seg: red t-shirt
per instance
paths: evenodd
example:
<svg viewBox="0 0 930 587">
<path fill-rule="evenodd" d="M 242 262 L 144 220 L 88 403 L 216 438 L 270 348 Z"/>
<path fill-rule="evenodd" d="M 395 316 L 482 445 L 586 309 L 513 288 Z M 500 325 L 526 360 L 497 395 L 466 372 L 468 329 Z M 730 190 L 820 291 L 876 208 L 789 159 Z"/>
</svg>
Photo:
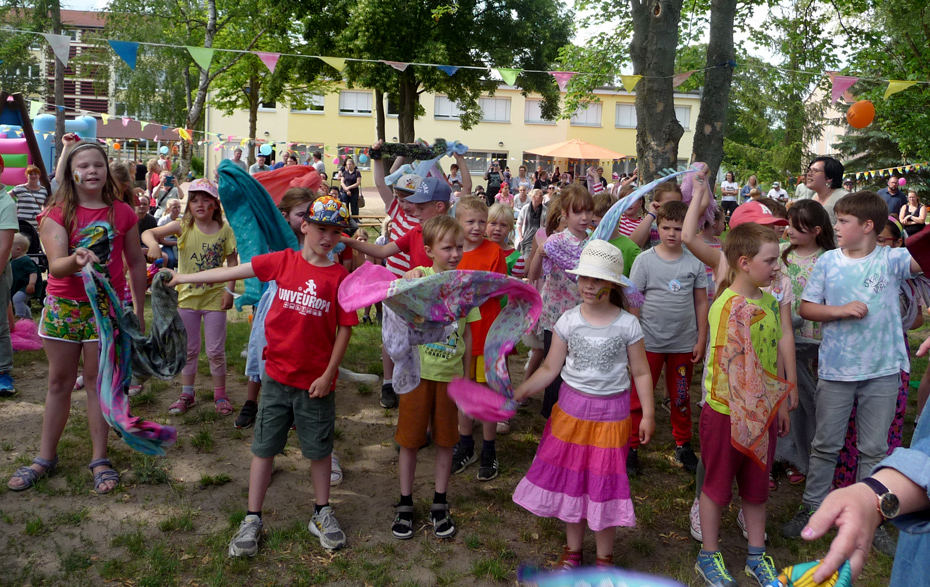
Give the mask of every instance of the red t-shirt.
<svg viewBox="0 0 930 587">
<path fill-rule="evenodd" d="M 410 267 L 432 267 L 433 263 L 431 259 L 426 255 L 422 232 L 422 225 L 416 225 L 416 226 L 394 242 L 395 242 L 401 251 L 408 254 L 410 258 Z"/>
<path fill-rule="evenodd" d="M 464 253 L 457 269 L 462 270 L 470 270 L 494 272 L 507 275 L 506 257 L 500 246 L 490 240 L 485 240 L 476 249 Z M 488 332 L 493 322 L 500 313 L 501 309 L 500 298 L 492 298 L 480 306 L 481 319 L 471 324 L 473 345 L 472 350 L 473 356 L 483 355 L 485 342 Z"/>
<path fill-rule="evenodd" d="M 419 224 L 418 219 L 405 215 L 396 198 L 391 201 L 386 211 L 391 220 L 389 232 L 389 237 L 391 242 L 395 242 Z M 400 253 L 385 259 L 385 266 L 394 274 L 401 277 L 412 268 L 409 255 L 405 253 Z"/>
<path fill-rule="evenodd" d="M 298 251 L 287 249 L 283 251 L 253 257 L 251 263 L 257 277 L 264 282 L 275 280 L 279 288 L 265 319 L 267 345 L 264 350 L 265 368 L 268 375 L 279 383 L 306 390 L 325 372 L 332 354 L 338 326 L 353 326 L 358 324 L 357 312 L 346 312 L 337 301 L 338 287 L 349 274 L 340 263 L 321 268 L 306 261 Z"/>
<path fill-rule="evenodd" d="M 109 217 L 111 209 L 106 207 L 97 209 L 86 208 L 80 205 L 76 207 L 74 229 L 69 231 L 68 255 L 73 254 L 76 248 L 81 247 L 89 249 L 96 254 L 104 266 L 112 287 L 121 297 L 127 292 L 123 256 L 125 235 L 139 220 L 133 209 L 127 204 L 120 201 L 115 201 L 112 208 L 114 227 L 110 223 Z M 49 276 L 47 288 L 48 294 L 62 298 L 79 301 L 88 301 L 80 273 L 61 278 Z M 37 218 L 40 223 L 45 219 L 54 222 L 60 226 L 64 226 L 62 208 L 57 206 L 40 213 Z"/>
</svg>

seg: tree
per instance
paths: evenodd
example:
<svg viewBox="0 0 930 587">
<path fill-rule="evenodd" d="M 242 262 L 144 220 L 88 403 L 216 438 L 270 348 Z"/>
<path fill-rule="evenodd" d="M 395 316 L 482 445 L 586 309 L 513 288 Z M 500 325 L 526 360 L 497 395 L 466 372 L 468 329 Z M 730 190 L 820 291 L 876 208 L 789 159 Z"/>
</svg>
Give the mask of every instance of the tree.
<svg viewBox="0 0 930 587">
<path fill-rule="evenodd" d="M 41 41 L 34 35 L 3 32 L 4 42 L 0 44 L 0 87 L 11 93 L 20 92 L 25 96 L 45 94 L 45 81 L 40 74 L 41 70 L 39 62 L 34 56 L 30 46 Z M 0 21 L 12 28 L 23 30 L 33 30 L 31 15 L 15 4 L 11 4 L 0 9 Z"/>
</svg>

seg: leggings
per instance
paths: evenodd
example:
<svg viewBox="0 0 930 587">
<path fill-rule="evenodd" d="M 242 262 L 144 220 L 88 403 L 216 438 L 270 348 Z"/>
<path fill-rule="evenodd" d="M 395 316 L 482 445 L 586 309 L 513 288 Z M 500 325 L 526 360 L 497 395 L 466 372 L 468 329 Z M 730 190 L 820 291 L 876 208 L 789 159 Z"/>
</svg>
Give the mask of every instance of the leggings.
<svg viewBox="0 0 930 587">
<path fill-rule="evenodd" d="M 32 296 L 24 291 L 26 290 L 20 290 L 13 295 L 12 300 L 14 308 L 14 313 L 16 317 L 20 317 L 32 319 L 31 309 L 29 303 Z"/>
<path fill-rule="evenodd" d="M 225 345 L 227 331 L 226 326 L 227 313 L 224 311 L 195 310 L 179 308 L 178 312 L 184 324 L 188 340 L 187 351 L 187 362 L 182 372 L 185 376 L 196 374 L 201 346 L 200 326 L 202 318 L 206 345 L 206 351 L 209 359 L 211 375 L 216 376 L 226 376 L 226 368 Z"/>
</svg>

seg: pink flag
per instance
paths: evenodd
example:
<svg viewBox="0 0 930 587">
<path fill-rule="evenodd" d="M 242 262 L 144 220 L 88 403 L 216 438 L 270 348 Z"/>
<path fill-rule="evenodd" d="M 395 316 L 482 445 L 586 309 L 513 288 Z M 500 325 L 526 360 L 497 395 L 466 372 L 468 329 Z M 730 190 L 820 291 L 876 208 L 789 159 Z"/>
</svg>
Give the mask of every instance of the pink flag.
<svg viewBox="0 0 930 587">
<path fill-rule="evenodd" d="M 273 75 L 277 63 L 280 57 L 280 53 L 258 52 L 254 52 L 268 68 Z"/>
<path fill-rule="evenodd" d="M 567 84 L 576 74 L 576 72 L 558 71 L 549 71 L 548 73 L 554 77 L 557 83 L 559 88 L 562 92 L 566 91 Z"/>
<path fill-rule="evenodd" d="M 122 117 L 121 119 L 124 127 L 127 127 L 132 118 L 128 117 Z"/>
<path fill-rule="evenodd" d="M 677 87 L 683 84 L 690 76 L 694 74 L 698 70 L 690 70 L 692 71 L 685 72 L 678 74 L 673 77 L 673 88 Z"/>
<path fill-rule="evenodd" d="M 388 65 L 401 72 L 405 71 L 409 64 L 410 63 L 392 61 L 382 60 L 382 62 Z"/>
<path fill-rule="evenodd" d="M 832 98 L 831 103 L 836 103 L 839 98 L 843 95 L 843 93 L 859 80 L 858 77 L 834 75 L 831 75 L 832 81 Z"/>
</svg>

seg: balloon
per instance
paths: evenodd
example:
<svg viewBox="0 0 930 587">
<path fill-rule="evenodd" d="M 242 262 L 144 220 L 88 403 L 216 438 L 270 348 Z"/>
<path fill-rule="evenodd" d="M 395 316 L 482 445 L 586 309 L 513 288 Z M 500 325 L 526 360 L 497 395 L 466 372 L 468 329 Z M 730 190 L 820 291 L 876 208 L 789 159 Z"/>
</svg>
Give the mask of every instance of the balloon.
<svg viewBox="0 0 930 587">
<path fill-rule="evenodd" d="M 163 154 L 168 154 L 169 150 L 168 146 L 162 146 L 159 150 L 160 153 Z"/>
<path fill-rule="evenodd" d="M 359 163 L 365 165 L 368 161 L 368 156 L 364 154 L 360 154 L 358 157 Z"/>
<path fill-rule="evenodd" d="M 902 177 L 898 179 L 899 186 L 904 187 L 907 183 L 906 179 Z"/>
<path fill-rule="evenodd" d="M 873 103 L 867 100 L 860 100 L 852 105 L 848 110 L 846 115 L 848 123 L 854 128 L 861 129 L 867 127 L 873 122 L 875 115 L 875 109 Z"/>
<path fill-rule="evenodd" d="M 340 159 L 337 157 L 333 159 L 333 164 L 338 165 L 340 163 Z"/>
<path fill-rule="evenodd" d="M 121 150 L 122 147 L 120 143 L 114 143 L 113 145 L 113 149 L 117 151 Z"/>
<path fill-rule="evenodd" d="M 267 144 L 265 144 L 261 146 L 259 150 L 260 154 L 267 156 L 271 154 L 272 150 L 271 146 Z"/>
</svg>

